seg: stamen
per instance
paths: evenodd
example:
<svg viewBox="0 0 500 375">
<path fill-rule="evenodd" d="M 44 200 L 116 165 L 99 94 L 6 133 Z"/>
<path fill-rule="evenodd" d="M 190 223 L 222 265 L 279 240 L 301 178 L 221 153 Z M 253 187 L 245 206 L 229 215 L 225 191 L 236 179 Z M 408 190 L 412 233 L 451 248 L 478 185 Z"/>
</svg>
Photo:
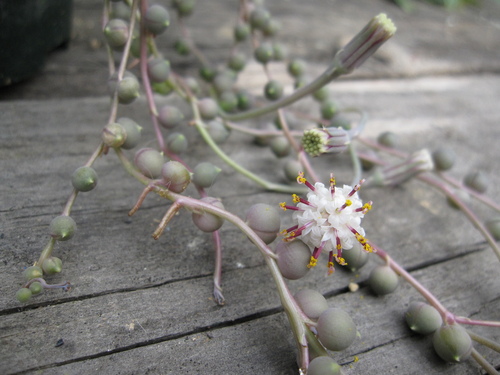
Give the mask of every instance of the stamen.
<svg viewBox="0 0 500 375">
<path fill-rule="evenodd" d="M 297 179 L 297 182 L 300 184 L 305 184 L 310 190 L 315 191 L 315 187 L 308 182 L 307 180 L 304 176 L 304 172 L 299 172 Z"/>
<path fill-rule="evenodd" d="M 333 251 L 330 251 L 329 254 L 329 259 L 327 265 L 328 271 L 328 275 L 330 275 L 335 272 L 334 265 L 333 259 L 334 259 Z"/>
<path fill-rule="evenodd" d="M 303 211 L 295 206 L 292 206 L 286 205 L 286 202 L 281 202 L 280 204 L 279 202 L 280 208 L 282 208 L 285 212 L 288 209 L 298 211 Z"/>
<path fill-rule="evenodd" d="M 356 184 L 348 195 L 348 197 L 350 197 L 356 193 L 361 187 L 362 184 L 364 183 L 365 179 L 361 179 L 363 180 L 360 180 L 359 184 Z"/>
<path fill-rule="evenodd" d="M 348 199 L 347 199 L 344 204 L 340 207 L 336 209 L 337 214 L 338 213 L 345 209 L 347 207 L 352 205 L 352 201 Z"/>
<path fill-rule="evenodd" d="M 308 201 L 302 198 L 295 194 L 293 194 L 292 197 L 294 203 L 302 203 L 312 207 L 314 206 Z"/>
<path fill-rule="evenodd" d="M 358 232 L 353 228 L 349 226 L 348 227 L 350 230 L 355 236 L 359 243 L 363 246 L 364 250 L 371 253 L 373 250 L 372 246 L 368 243 L 367 239 Z"/>
<path fill-rule="evenodd" d="M 332 173 L 330 176 L 330 190 L 332 198 L 333 200 L 334 196 L 336 187 L 336 181 Z"/>
<path fill-rule="evenodd" d="M 361 207 L 356 209 L 355 208 L 355 212 L 363 212 L 361 213 L 365 214 L 372 209 L 372 205 L 373 203 L 374 202 L 370 201 L 366 203 Z"/>
</svg>

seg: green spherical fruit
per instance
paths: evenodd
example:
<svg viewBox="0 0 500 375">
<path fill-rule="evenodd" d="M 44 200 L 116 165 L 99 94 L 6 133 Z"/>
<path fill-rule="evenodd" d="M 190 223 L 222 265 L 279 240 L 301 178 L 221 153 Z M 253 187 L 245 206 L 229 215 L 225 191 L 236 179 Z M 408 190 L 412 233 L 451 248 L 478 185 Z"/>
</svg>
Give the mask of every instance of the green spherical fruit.
<svg viewBox="0 0 500 375">
<path fill-rule="evenodd" d="M 43 288 L 41 283 L 37 281 L 35 281 L 30 284 L 29 288 L 32 294 L 34 295 L 38 294 L 42 292 Z"/>
<path fill-rule="evenodd" d="M 72 238 L 76 229 L 76 224 L 74 220 L 70 217 L 65 215 L 61 215 L 54 218 L 51 222 L 49 228 L 50 235 L 54 238 L 59 241 L 64 241 L 68 240 Z"/>
<path fill-rule="evenodd" d="M 390 148 L 394 148 L 397 146 L 398 142 L 398 137 L 395 133 L 388 131 L 381 133 L 377 138 L 377 142 L 382 145 Z"/>
<path fill-rule="evenodd" d="M 303 60 L 299 59 L 293 59 L 288 63 L 287 68 L 288 72 L 292 77 L 297 78 L 305 74 L 306 64 Z"/>
<path fill-rule="evenodd" d="M 211 120 L 217 117 L 219 109 L 217 102 L 214 99 L 210 98 L 203 98 L 198 101 L 197 106 L 201 117 L 205 120 Z"/>
<path fill-rule="evenodd" d="M 488 178 L 485 173 L 484 173 L 480 171 L 475 171 L 468 173 L 464 178 L 464 184 L 468 187 L 480 193 L 485 193 L 489 184 Z"/>
<path fill-rule="evenodd" d="M 490 234 L 492 235 L 495 240 L 499 241 L 500 239 L 500 217 L 497 217 L 486 222 L 485 225 Z"/>
<path fill-rule="evenodd" d="M 209 121 L 206 125 L 206 129 L 215 143 L 220 144 L 224 143 L 228 138 L 230 134 L 230 130 L 219 120 L 215 120 Z"/>
<path fill-rule="evenodd" d="M 288 159 L 285 164 L 284 169 L 285 175 L 288 181 L 292 182 L 296 182 L 297 180 L 298 173 L 303 170 L 303 168 L 300 162 L 294 159 Z"/>
<path fill-rule="evenodd" d="M 267 244 L 268 244 L 275 240 L 280 229 L 280 216 L 277 209 L 270 205 L 262 203 L 258 203 L 251 206 L 246 213 L 246 224 Z"/>
<path fill-rule="evenodd" d="M 420 334 L 425 335 L 435 332 L 443 323 L 442 318 L 438 311 L 433 307 L 423 302 L 412 302 L 408 308 L 405 314 L 405 319 L 410 329 Z"/>
<path fill-rule="evenodd" d="M 368 260 L 368 252 L 364 250 L 362 246 L 359 242 L 355 242 L 352 248 L 342 251 L 342 256 L 347 264 L 344 266 L 353 272 L 358 270 L 366 264 Z"/>
<path fill-rule="evenodd" d="M 42 268 L 45 274 L 51 275 L 53 274 L 60 273 L 62 270 L 62 261 L 60 258 L 52 256 L 44 260 L 42 264 Z"/>
<path fill-rule="evenodd" d="M 315 290 L 311 289 L 304 289 L 293 295 L 297 303 L 306 316 L 313 320 L 317 320 L 324 311 L 328 309 L 328 304 L 325 298 L 322 294 Z"/>
<path fill-rule="evenodd" d="M 183 133 L 172 133 L 167 137 L 166 141 L 166 145 L 169 151 L 170 151 L 176 154 L 180 154 L 186 151 L 188 147 L 188 142 L 186 137 Z"/>
<path fill-rule="evenodd" d="M 373 269 L 369 277 L 368 282 L 373 291 L 378 295 L 385 295 L 394 292 L 398 286 L 399 280 L 398 276 L 388 265 L 377 266 L 377 267 Z"/>
<path fill-rule="evenodd" d="M 356 337 L 357 331 L 356 326 L 351 317 L 343 310 L 336 308 L 329 308 L 322 313 L 318 319 L 317 325 L 318 339 L 327 349 L 334 351 L 340 351 L 345 349 L 350 346 Z"/>
<path fill-rule="evenodd" d="M 108 45 L 115 50 L 122 50 L 126 43 L 129 36 L 129 30 L 128 23 L 121 19 L 118 19 L 110 19 L 103 30 L 104 36 Z"/>
<path fill-rule="evenodd" d="M 192 219 L 195 225 L 201 230 L 205 232 L 212 232 L 218 230 L 224 224 L 224 219 L 213 214 L 206 212 L 194 212 L 192 215 Z M 219 199 L 211 197 L 205 197 L 200 200 L 221 209 L 225 209 L 222 203 Z"/>
<path fill-rule="evenodd" d="M 291 151 L 291 146 L 286 137 L 282 136 L 276 136 L 271 139 L 270 143 L 270 147 L 275 156 L 279 158 L 285 157 L 289 155 Z"/>
<path fill-rule="evenodd" d="M 227 63 L 228 68 L 236 72 L 240 72 L 244 69 L 246 62 L 247 59 L 244 53 L 238 52 L 234 52 L 230 57 Z"/>
<path fill-rule="evenodd" d="M 332 100 L 328 99 L 324 99 L 326 100 L 322 101 L 320 109 L 322 118 L 325 119 L 330 120 L 337 114 L 338 110 L 338 106 L 336 102 Z"/>
<path fill-rule="evenodd" d="M 456 157 L 454 152 L 450 149 L 446 147 L 442 147 L 432 153 L 433 161 L 436 169 L 442 171 L 449 170 L 453 165 L 455 161 Z"/>
<path fill-rule="evenodd" d="M 30 299 L 32 295 L 32 291 L 28 288 L 20 288 L 16 293 L 16 297 L 18 301 L 22 303 L 26 302 Z"/>
<path fill-rule="evenodd" d="M 110 19 L 116 19 L 114 18 L 125 20 L 123 21 L 128 21 L 130 20 L 131 12 L 131 8 L 126 4 L 120 0 L 120 2 L 113 2 L 111 11 L 110 15 Z"/>
<path fill-rule="evenodd" d="M 87 192 L 94 189 L 97 184 L 98 177 L 96 171 L 91 167 L 83 166 L 78 168 L 73 172 L 72 177 L 72 184 L 74 188 L 78 191 L 83 192 Z"/>
<path fill-rule="evenodd" d="M 250 33 L 250 27 L 247 23 L 239 22 L 235 25 L 233 33 L 235 41 L 239 42 L 243 41 L 247 39 Z"/>
<path fill-rule="evenodd" d="M 35 278 L 39 278 L 43 277 L 43 269 L 42 271 L 41 267 L 35 266 L 31 266 L 27 268 L 26 268 L 23 273 L 24 278 L 28 281 Z"/>
<path fill-rule="evenodd" d="M 343 373 L 341 369 L 341 366 L 336 363 L 332 358 L 324 356 L 320 356 L 313 359 L 309 364 L 307 372 L 308 375 L 342 375 Z"/>
<path fill-rule="evenodd" d="M 191 180 L 191 174 L 184 165 L 177 161 L 168 161 L 163 165 L 161 173 L 166 187 L 170 190 L 176 193 L 180 193 L 184 191 L 187 187 Z"/>
<path fill-rule="evenodd" d="M 147 66 L 148 76 L 152 82 L 160 83 L 168 79 L 170 72 L 170 62 L 161 57 L 157 57 L 148 61 Z"/>
<path fill-rule="evenodd" d="M 136 122 L 129 118 L 125 117 L 120 117 L 117 121 L 123 128 L 125 130 L 126 136 L 125 142 L 121 146 L 122 149 L 131 149 L 137 146 L 141 139 L 141 135 L 142 127 L 137 124 Z"/>
<path fill-rule="evenodd" d="M 255 59 L 259 62 L 263 64 L 265 64 L 273 60 L 274 52 L 273 47 L 270 43 L 266 42 L 263 42 L 255 49 L 254 54 Z"/>
<path fill-rule="evenodd" d="M 148 31 L 154 35 L 158 35 L 164 32 L 168 27 L 170 23 L 170 17 L 167 9 L 160 5 L 151 5 L 147 10 L 144 16 L 145 26 Z"/>
<path fill-rule="evenodd" d="M 180 124 L 184 119 L 184 115 L 177 107 L 170 105 L 163 105 L 158 112 L 158 120 L 161 125 L 166 128 L 169 129 L 173 128 Z"/>
<path fill-rule="evenodd" d="M 199 187 L 206 188 L 211 187 L 215 181 L 217 176 L 221 171 L 221 169 L 209 162 L 201 162 L 194 168 L 193 173 L 192 179 L 193 183 Z"/>
<path fill-rule="evenodd" d="M 300 240 L 297 239 L 290 242 L 281 241 L 276 246 L 275 251 L 278 256 L 277 263 L 279 269 L 284 278 L 291 280 L 296 280 L 302 278 L 309 272 L 310 268 L 308 267 L 311 256 L 311 252 L 308 246 Z"/>
<path fill-rule="evenodd" d="M 463 362 L 470 357 L 472 350 L 472 340 L 464 328 L 457 324 L 451 324 L 449 325 L 445 325 L 437 329 L 433 337 L 433 345 L 436 352 L 442 359 L 448 362 Z"/>
<path fill-rule="evenodd" d="M 264 94 L 267 99 L 273 101 L 280 99 L 282 97 L 284 89 L 282 84 L 278 81 L 274 80 L 271 80 L 265 85 L 264 90 Z"/>
<path fill-rule="evenodd" d="M 164 163 L 164 158 L 162 154 L 156 150 L 151 148 L 142 148 L 136 152 L 134 160 L 135 164 L 140 171 L 147 177 L 152 178 L 158 178 L 161 174 L 161 170 Z"/>
<path fill-rule="evenodd" d="M 218 103 L 220 108 L 224 111 L 227 112 L 233 112 L 237 109 L 238 103 L 238 98 L 236 94 L 234 92 L 230 91 L 226 91 L 226 92 L 221 93 Z"/>
</svg>

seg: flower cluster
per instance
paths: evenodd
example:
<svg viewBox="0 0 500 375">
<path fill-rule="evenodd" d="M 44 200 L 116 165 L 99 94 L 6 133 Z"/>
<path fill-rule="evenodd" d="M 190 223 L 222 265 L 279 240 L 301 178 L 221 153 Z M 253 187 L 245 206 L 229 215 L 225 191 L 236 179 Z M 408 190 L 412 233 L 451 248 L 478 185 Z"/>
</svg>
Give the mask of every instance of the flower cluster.
<svg viewBox="0 0 500 375">
<path fill-rule="evenodd" d="M 372 248 L 364 236 L 365 232 L 361 225 L 361 220 L 372 207 L 372 202 L 363 204 L 357 193 L 363 181 L 353 187 L 345 185 L 341 188 L 336 186 L 334 176 L 330 177 L 330 187 L 328 188 L 322 183 L 318 182 L 313 185 L 309 183 L 301 171 L 297 179 L 298 183 L 304 184 L 311 190 L 307 195 L 307 199 L 301 198 L 294 194 L 293 201 L 297 206 L 289 206 L 284 202 L 279 204 L 283 210 L 294 210 L 294 220 L 297 224 L 283 231 L 285 241 L 290 241 L 298 237 L 309 246 L 314 249 L 308 266 L 312 267 L 316 265 L 319 256 L 323 250 L 329 251 L 329 259 L 328 263 L 329 273 L 333 272 L 333 259 L 342 265 L 346 265 L 345 261 L 342 257 L 342 249 L 347 250 L 353 247 L 354 241 L 358 241 L 366 251 L 373 252 Z"/>
<path fill-rule="evenodd" d="M 345 151 L 350 142 L 350 138 L 346 130 L 340 127 L 337 128 L 333 127 L 320 129 L 318 128 L 310 129 L 305 131 L 302 140 L 302 144 L 305 151 L 310 155 L 314 157 L 318 156 L 324 153 L 340 153 Z"/>
</svg>

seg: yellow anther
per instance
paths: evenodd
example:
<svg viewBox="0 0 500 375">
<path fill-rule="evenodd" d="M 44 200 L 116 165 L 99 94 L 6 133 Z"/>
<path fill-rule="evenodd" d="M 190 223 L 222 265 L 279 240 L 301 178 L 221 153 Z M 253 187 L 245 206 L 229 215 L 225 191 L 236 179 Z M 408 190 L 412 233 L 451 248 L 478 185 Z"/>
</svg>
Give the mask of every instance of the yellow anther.
<svg viewBox="0 0 500 375">
<path fill-rule="evenodd" d="M 294 203 L 299 203 L 300 201 L 300 197 L 296 194 L 292 194 L 292 198 Z"/>
<path fill-rule="evenodd" d="M 367 212 L 371 210 L 372 208 L 372 204 L 370 203 L 365 203 L 363 207 L 364 211 Z"/>
<path fill-rule="evenodd" d="M 297 179 L 297 182 L 300 184 L 305 184 L 307 180 L 305 179 L 304 174 L 303 172 L 299 172 Z"/>
<path fill-rule="evenodd" d="M 352 201 L 350 200 L 346 200 L 345 202 L 345 206 L 351 206 L 352 205 Z"/>
<path fill-rule="evenodd" d="M 334 267 L 334 263 L 332 262 L 328 262 L 327 265 L 328 271 L 328 275 L 330 275 L 335 271 Z"/>
<path fill-rule="evenodd" d="M 340 243 L 336 245 L 336 249 L 338 250 L 341 250 L 342 249 L 342 245 Z"/>
<path fill-rule="evenodd" d="M 280 205 L 279 206 L 285 211 L 287 210 L 286 206 L 286 202 L 282 202 L 278 204 Z"/>
<path fill-rule="evenodd" d="M 317 263 L 317 259 L 312 256 L 311 256 L 309 264 L 306 266 L 309 268 L 315 267 Z"/>
</svg>

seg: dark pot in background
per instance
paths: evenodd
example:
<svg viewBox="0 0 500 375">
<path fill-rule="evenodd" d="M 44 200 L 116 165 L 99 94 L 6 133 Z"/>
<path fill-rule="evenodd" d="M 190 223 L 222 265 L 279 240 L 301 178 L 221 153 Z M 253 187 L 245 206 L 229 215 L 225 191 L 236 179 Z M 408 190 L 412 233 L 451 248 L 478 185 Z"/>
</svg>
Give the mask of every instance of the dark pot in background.
<svg viewBox="0 0 500 375">
<path fill-rule="evenodd" d="M 70 39 L 72 7 L 72 0 L 0 0 L 0 86 L 6 86 L 26 79 L 36 74 L 43 66 L 47 53 L 55 48 L 67 45 Z"/>
</svg>

